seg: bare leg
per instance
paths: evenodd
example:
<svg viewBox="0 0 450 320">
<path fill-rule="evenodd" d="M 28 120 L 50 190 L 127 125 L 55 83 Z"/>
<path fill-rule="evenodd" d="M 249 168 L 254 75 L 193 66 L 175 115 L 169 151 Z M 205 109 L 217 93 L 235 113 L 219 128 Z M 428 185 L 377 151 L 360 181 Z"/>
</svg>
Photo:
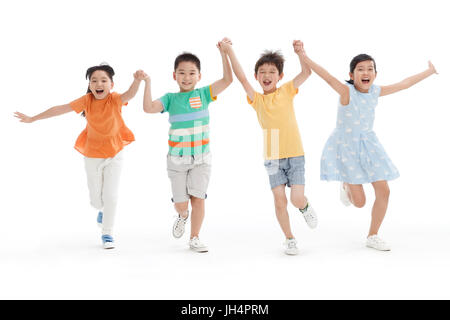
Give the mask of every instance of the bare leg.
<svg viewBox="0 0 450 320">
<path fill-rule="evenodd" d="M 290 199 L 291 197 L 291 202 L 295 207 L 299 209 L 303 209 L 305 208 L 307 204 L 307 200 L 304 194 L 305 185 L 292 185 L 291 188 L 291 192 Z"/>
<path fill-rule="evenodd" d="M 184 202 L 176 203 L 174 205 L 175 209 L 177 212 L 182 218 L 186 218 L 188 215 L 188 207 L 189 201 Z"/>
<path fill-rule="evenodd" d="M 290 222 L 288 213 L 287 208 L 287 200 L 285 192 L 285 185 L 281 185 L 272 189 L 277 219 L 279 223 L 281 228 L 287 239 L 294 238 L 290 226 Z"/>
<path fill-rule="evenodd" d="M 377 234 L 386 214 L 389 199 L 390 191 L 387 181 L 383 180 L 384 181 L 379 181 L 372 183 L 375 193 L 376 198 L 372 210 L 372 219 L 370 228 L 369 232 L 369 236 Z"/>
<path fill-rule="evenodd" d="M 357 185 L 356 184 L 352 184 L 344 183 L 344 189 L 347 191 L 350 201 L 355 207 L 360 208 L 364 207 L 366 200 L 366 199 L 363 187 L 361 184 Z"/>
<path fill-rule="evenodd" d="M 204 218 L 205 214 L 205 201 L 206 200 L 192 196 L 191 197 L 192 214 L 191 217 L 191 239 L 195 237 L 198 237 Z"/>
</svg>

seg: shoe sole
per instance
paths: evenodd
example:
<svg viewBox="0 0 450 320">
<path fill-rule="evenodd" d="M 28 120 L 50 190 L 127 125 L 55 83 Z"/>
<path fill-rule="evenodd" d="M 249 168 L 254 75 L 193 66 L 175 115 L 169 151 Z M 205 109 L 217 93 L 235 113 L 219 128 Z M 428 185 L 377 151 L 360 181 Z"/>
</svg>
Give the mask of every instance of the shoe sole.
<svg viewBox="0 0 450 320">
<path fill-rule="evenodd" d="M 112 249 L 116 248 L 115 247 L 114 245 L 105 245 L 104 243 L 103 248 L 107 250 Z"/>
<path fill-rule="evenodd" d="M 368 245 L 365 246 L 368 248 L 373 249 L 379 251 L 388 252 L 386 251 L 391 251 L 390 247 L 389 249 L 381 249 Z"/>
<path fill-rule="evenodd" d="M 204 253 L 208 252 L 208 249 L 206 248 L 201 248 L 203 249 L 190 247 L 190 251 L 191 249 L 192 251 L 200 253 Z"/>
</svg>

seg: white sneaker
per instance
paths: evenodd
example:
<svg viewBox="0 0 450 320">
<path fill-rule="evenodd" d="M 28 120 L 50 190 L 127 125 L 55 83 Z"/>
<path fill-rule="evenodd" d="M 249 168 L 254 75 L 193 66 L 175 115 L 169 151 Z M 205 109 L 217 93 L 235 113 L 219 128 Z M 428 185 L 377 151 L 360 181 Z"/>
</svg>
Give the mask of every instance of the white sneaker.
<svg viewBox="0 0 450 320">
<path fill-rule="evenodd" d="M 208 247 L 203 244 L 198 237 L 193 237 L 195 238 L 190 239 L 189 244 L 191 250 L 198 252 L 208 252 Z"/>
<path fill-rule="evenodd" d="M 112 236 L 110 235 L 102 235 L 102 241 L 104 250 L 105 249 L 114 249 L 115 247 L 114 240 Z"/>
<path fill-rule="evenodd" d="M 342 203 L 346 206 L 350 206 L 351 205 L 351 201 L 350 200 L 347 192 L 344 187 L 344 183 L 341 183 L 340 190 L 340 199 Z"/>
<path fill-rule="evenodd" d="M 299 210 L 302 214 L 308 226 L 312 229 L 316 228 L 318 224 L 318 220 L 316 212 L 314 210 L 308 200 L 307 205 L 308 206 L 304 209 L 299 209 Z"/>
<path fill-rule="evenodd" d="M 290 255 L 296 255 L 298 254 L 297 241 L 294 239 L 286 239 L 285 246 L 286 246 L 285 253 L 285 254 Z"/>
<path fill-rule="evenodd" d="M 391 250 L 389 245 L 384 241 L 376 235 L 372 235 L 367 238 L 366 245 L 367 247 L 375 249 L 381 251 L 389 251 Z"/>
<path fill-rule="evenodd" d="M 174 223 L 173 228 L 173 236 L 176 238 L 181 238 L 184 233 L 185 229 L 185 225 L 188 219 L 189 215 L 189 212 L 188 215 L 187 214 L 186 218 L 182 218 L 179 214 L 177 217 Z"/>
</svg>

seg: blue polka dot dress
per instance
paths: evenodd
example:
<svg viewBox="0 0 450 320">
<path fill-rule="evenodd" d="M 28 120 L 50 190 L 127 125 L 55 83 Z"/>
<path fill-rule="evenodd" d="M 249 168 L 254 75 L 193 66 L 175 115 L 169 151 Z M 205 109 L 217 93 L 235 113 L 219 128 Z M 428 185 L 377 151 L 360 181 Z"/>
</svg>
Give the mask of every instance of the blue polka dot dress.
<svg viewBox="0 0 450 320">
<path fill-rule="evenodd" d="M 373 130 L 375 111 L 381 90 L 380 86 L 372 85 L 368 93 L 359 92 L 353 85 L 348 84 L 350 91 L 350 101 L 348 105 L 343 106 L 339 103 L 336 128 L 327 141 L 322 154 L 321 163 L 321 180 L 332 181 L 340 181 L 352 184 L 360 184 L 369 183 L 382 180 L 393 180 L 399 176 L 399 172 L 386 153 Z"/>
</svg>

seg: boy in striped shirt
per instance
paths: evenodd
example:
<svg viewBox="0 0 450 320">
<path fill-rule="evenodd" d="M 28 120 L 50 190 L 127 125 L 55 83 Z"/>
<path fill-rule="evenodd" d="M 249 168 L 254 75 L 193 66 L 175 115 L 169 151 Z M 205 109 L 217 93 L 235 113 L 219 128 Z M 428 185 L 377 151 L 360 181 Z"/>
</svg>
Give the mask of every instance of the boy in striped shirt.
<svg viewBox="0 0 450 320">
<path fill-rule="evenodd" d="M 148 113 L 168 112 L 171 125 L 169 133 L 169 152 L 167 156 L 167 168 L 172 187 L 172 200 L 178 215 L 173 226 L 173 237 L 180 238 L 184 233 L 185 225 L 189 216 L 189 202 L 191 202 L 192 211 L 191 216 L 191 232 L 189 245 L 191 249 L 197 252 L 207 252 L 208 248 L 199 240 L 199 234 L 205 213 L 204 202 L 207 196 L 207 189 L 209 181 L 211 168 L 209 148 L 209 114 L 208 107 L 209 103 L 216 100 L 218 95 L 232 83 L 232 71 L 227 57 L 222 48 L 223 42 L 219 42 L 217 46 L 221 54 L 223 66 L 223 78 L 206 87 L 195 89 L 196 83 L 201 80 L 200 65 L 200 60 L 194 55 L 190 53 L 183 53 L 175 59 L 173 77 L 179 86 L 181 92 L 175 93 L 168 93 L 159 99 L 152 101 L 151 90 L 151 82 L 149 77 L 145 79 L 144 106 L 144 111 Z"/>
</svg>

